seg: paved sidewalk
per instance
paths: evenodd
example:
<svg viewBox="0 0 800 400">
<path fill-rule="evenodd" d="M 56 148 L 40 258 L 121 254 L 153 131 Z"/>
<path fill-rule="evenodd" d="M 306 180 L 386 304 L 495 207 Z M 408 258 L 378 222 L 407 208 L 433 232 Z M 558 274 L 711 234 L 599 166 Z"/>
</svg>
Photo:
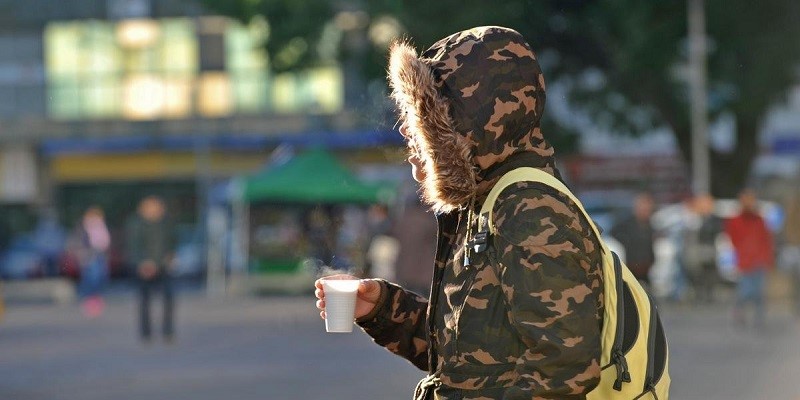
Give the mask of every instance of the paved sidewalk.
<svg viewBox="0 0 800 400">
<path fill-rule="evenodd" d="M 110 298 L 106 315 L 96 320 L 84 320 L 76 305 L 9 304 L 0 328 L 0 400 L 98 400 L 327 399 L 409 399 L 414 386 L 423 373 L 377 346 L 365 334 L 326 334 L 310 296 L 245 298 L 212 301 L 196 290 L 179 296 L 177 341 L 173 346 L 157 342 L 145 347 L 136 338 L 133 295 L 128 291 L 117 292 Z M 800 399 L 800 327 L 782 307 L 772 306 L 766 332 L 736 329 L 730 323 L 728 306 L 719 305 L 694 308 L 665 304 L 662 308 L 671 350 L 672 400 L 723 400 Z"/>
<path fill-rule="evenodd" d="M 178 298 L 177 342 L 172 346 L 157 341 L 147 346 L 140 344 L 135 334 L 134 305 L 132 299 L 118 296 L 110 300 L 106 314 L 97 320 L 84 320 L 76 306 L 60 307 L 45 305 L 9 305 L 4 321 L 0 325 L 0 400 L 164 400 L 333 399 L 406 399 L 414 384 L 422 375 L 414 367 L 373 344 L 364 333 L 346 334 L 327 334 L 310 297 L 274 297 L 212 301 L 195 293 Z"/>
<path fill-rule="evenodd" d="M 800 324 L 790 314 L 785 306 L 772 304 L 769 309 L 766 326 L 762 332 L 752 327 L 740 328 L 732 325 L 731 308 L 724 304 L 691 308 L 667 305 L 663 306 L 664 322 L 670 346 L 672 386 L 671 398 L 692 400 L 733 399 L 751 400 L 774 399 L 800 400 Z"/>
</svg>

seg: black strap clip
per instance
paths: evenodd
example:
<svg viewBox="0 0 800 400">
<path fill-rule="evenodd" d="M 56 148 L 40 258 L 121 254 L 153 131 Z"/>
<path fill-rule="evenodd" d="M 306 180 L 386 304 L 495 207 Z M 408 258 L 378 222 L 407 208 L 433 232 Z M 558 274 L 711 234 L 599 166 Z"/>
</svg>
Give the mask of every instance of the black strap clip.
<svg viewBox="0 0 800 400">
<path fill-rule="evenodd" d="M 486 250 L 488 246 L 488 232 L 484 231 L 475 234 L 472 240 L 470 240 L 469 244 L 473 252 L 477 254 L 482 252 Z"/>
</svg>

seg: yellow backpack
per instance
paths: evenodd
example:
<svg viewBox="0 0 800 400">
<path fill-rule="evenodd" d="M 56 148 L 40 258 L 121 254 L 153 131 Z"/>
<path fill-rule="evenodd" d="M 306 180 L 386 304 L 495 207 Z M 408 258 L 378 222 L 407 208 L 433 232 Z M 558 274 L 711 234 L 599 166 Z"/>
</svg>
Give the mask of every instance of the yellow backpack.
<svg viewBox="0 0 800 400">
<path fill-rule="evenodd" d="M 668 347 L 663 328 L 654 303 L 649 295 L 615 253 L 611 251 L 602 239 L 600 232 L 580 202 L 564 184 L 550 174 L 534 168 L 524 167 L 509 171 L 496 183 L 482 206 L 479 216 L 479 230 L 472 242 L 485 244 L 487 235 L 494 234 L 495 228 L 492 222 L 492 210 L 499 194 L 508 186 L 518 182 L 525 181 L 542 183 L 566 195 L 579 207 L 590 224 L 602 248 L 603 257 L 604 313 L 602 332 L 601 379 L 597 387 L 586 398 L 592 400 L 627 399 L 646 399 L 667 400 L 670 382 L 668 370 Z"/>
</svg>

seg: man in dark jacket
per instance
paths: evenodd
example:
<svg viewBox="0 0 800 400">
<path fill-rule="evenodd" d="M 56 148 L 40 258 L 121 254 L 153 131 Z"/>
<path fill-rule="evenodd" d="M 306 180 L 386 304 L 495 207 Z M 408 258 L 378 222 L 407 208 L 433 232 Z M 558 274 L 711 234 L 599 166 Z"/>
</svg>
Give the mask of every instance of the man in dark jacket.
<svg viewBox="0 0 800 400">
<path fill-rule="evenodd" d="M 151 335 L 150 300 L 154 291 L 160 287 L 163 292 L 164 303 L 162 332 L 166 341 L 172 341 L 174 336 L 174 291 L 171 273 L 175 243 L 175 235 L 173 227 L 167 219 L 165 205 L 161 198 L 154 196 L 150 196 L 143 199 L 140 203 L 137 214 L 129 223 L 127 236 L 128 240 L 128 254 L 130 265 L 134 266 L 140 285 L 140 294 L 139 315 L 141 339 L 146 342 L 150 341 Z"/>
<path fill-rule="evenodd" d="M 614 226 L 611 231 L 611 235 L 621 243 L 625 251 L 625 262 L 634 275 L 648 290 L 650 283 L 649 273 L 655 261 L 654 242 L 654 235 L 651 222 L 654 206 L 654 200 L 649 193 L 643 192 L 634 197 L 632 215 Z"/>
<path fill-rule="evenodd" d="M 401 132 L 408 141 L 413 176 L 421 185 L 424 200 L 437 215 L 439 230 L 430 300 L 382 280 L 362 280 L 356 310 L 357 323 L 380 345 L 407 359 L 430 375 L 417 385 L 416 399 L 583 399 L 599 383 L 603 306 L 602 261 L 599 243 L 578 207 L 566 196 L 542 184 L 522 181 L 503 190 L 494 205 L 493 220 L 497 233 L 488 242 L 489 250 L 475 254 L 466 243 L 476 226 L 476 215 L 491 188 L 505 173 L 519 167 L 535 167 L 560 179 L 554 160 L 554 152 L 541 133 L 540 124 L 545 98 L 544 80 L 533 50 L 516 31 L 499 27 L 482 27 L 460 32 L 439 41 L 420 55 L 407 43 L 397 43 L 390 49 L 390 82 L 401 117 Z M 324 318 L 325 295 L 318 281 L 316 296 Z M 489 260 L 488 253 L 496 254 L 496 263 Z"/>
</svg>

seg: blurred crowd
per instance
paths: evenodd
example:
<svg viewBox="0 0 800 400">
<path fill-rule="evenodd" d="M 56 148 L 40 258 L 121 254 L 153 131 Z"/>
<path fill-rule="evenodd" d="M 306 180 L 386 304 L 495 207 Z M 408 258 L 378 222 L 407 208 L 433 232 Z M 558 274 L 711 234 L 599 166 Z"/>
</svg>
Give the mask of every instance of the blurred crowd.
<svg viewBox="0 0 800 400">
<path fill-rule="evenodd" d="M 737 324 L 763 324 L 771 277 L 785 278 L 794 309 L 800 317 L 800 190 L 786 197 L 783 202 L 762 201 L 753 190 L 745 189 L 737 199 L 717 199 L 705 194 L 692 197 L 680 203 L 659 206 L 650 193 L 643 192 L 635 195 L 623 214 L 616 214 L 603 234 L 638 279 L 659 299 L 693 305 L 732 301 L 732 317 Z M 4 279 L 63 276 L 74 280 L 86 316 L 98 316 L 103 310 L 102 293 L 111 275 L 129 276 L 139 282 L 141 335 L 146 340 L 151 334 L 149 309 L 153 291 L 163 291 L 165 314 L 163 335 L 172 336 L 171 316 L 178 241 L 163 200 L 150 195 L 142 200 L 136 212 L 129 216 L 122 235 L 110 235 L 102 207 L 89 206 L 74 226 L 66 229 L 60 225 L 56 214 L 49 210 L 42 213 L 34 230 L 25 236 L 25 251 L 12 247 L 3 249 L 0 270 Z M 294 213 L 282 210 L 278 218 L 268 218 L 254 210 L 251 217 L 253 224 L 250 258 L 274 256 L 273 250 L 290 251 L 295 259 L 315 260 L 315 265 L 396 281 L 424 295 L 428 294 L 435 247 L 436 225 L 434 216 L 412 195 L 400 204 L 344 207 L 316 207 Z M 280 242 L 282 246 L 270 247 L 270 240 Z M 276 213 L 275 207 L 264 207 L 269 213 Z M 251 259 L 250 272 L 258 264 Z"/>
<path fill-rule="evenodd" d="M 767 298 L 787 295 L 796 314 L 800 318 L 800 191 L 779 202 L 761 200 L 753 189 L 743 189 L 736 199 L 716 199 L 707 194 L 692 196 L 681 203 L 658 206 L 652 195 L 646 192 L 635 194 L 627 212 L 616 216 L 605 236 L 636 277 L 659 299 L 693 306 L 730 301 L 732 320 L 738 325 L 764 325 Z M 383 209 L 376 213 L 379 228 L 372 233 L 367 259 L 371 267 L 364 274 L 395 280 L 411 286 L 422 294 L 427 294 L 430 278 L 430 266 L 433 259 L 435 227 L 433 216 L 418 205 L 411 205 L 393 217 Z M 788 287 L 788 293 L 770 293 L 770 290 L 784 290 Z M 771 285 L 770 281 L 779 281 L 779 285 Z"/>
<path fill-rule="evenodd" d="M 616 213 L 603 235 L 634 274 L 657 299 L 694 306 L 730 301 L 733 322 L 739 325 L 763 325 L 766 312 L 766 298 L 787 295 L 800 318 L 800 192 L 786 197 L 783 202 L 759 199 L 755 190 L 745 189 L 734 199 L 717 199 L 707 194 L 692 196 L 679 203 L 658 205 L 651 193 L 644 192 L 636 194 L 624 212 Z M 363 245 L 357 252 L 363 254 L 363 263 L 344 263 L 348 266 L 363 265 L 362 269 L 350 270 L 363 276 L 379 277 L 399 282 L 424 295 L 428 295 L 434 251 L 436 226 L 434 216 L 417 202 L 410 201 L 398 209 L 374 206 L 365 212 L 367 232 Z M 331 257 L 331 253 L 318 253 L 319 257 Z"/>
<path fill-rule="evenodd" d="M 610 232 L 622 257 L 635 276 L 660 298 L 691 305 L 708 304 L 725 300 L 732 301 L 732 321 L 739 326 L 749 325 L 764 326 L 767 298 L 777 294 L 768 292 L 778 287 L 789 287 L 789 296 L 794 312 L 800 318 L 800 191 L 788 196 L 783 204 L 759 200 L 754 189 L 743 189 L 736 200 L 720 200 L 706 194 L 694 196 L 679 204 L 656 208 L 652 197 L 644 192 L 634 198 L 630 217 L 619 219 Z M 770 285 L 775 281 L 788 281 L 788 285 Z M 734 295 L 721 296 L 723 291 Z"/>
</svg>

